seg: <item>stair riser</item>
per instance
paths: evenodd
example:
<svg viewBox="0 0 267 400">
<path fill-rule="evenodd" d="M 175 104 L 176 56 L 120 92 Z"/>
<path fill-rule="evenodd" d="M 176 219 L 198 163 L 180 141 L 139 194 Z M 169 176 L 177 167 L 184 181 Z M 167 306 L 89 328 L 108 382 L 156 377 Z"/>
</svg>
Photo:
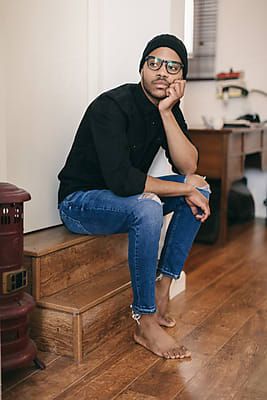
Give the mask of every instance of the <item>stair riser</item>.
<svg viewBox="0 0 267 400">
<path fill-rule="evenodd" d="M 31 336 L 37 345 L 38 349 L 42 351 L 50 351 L 56 354 L 60 354 L 73 357 L 74 350 L 73 347 L 73 316 L 70 314 L 47 309 L 43 309 L 36 307 L 31 316 L 30 324 L 31 328 L 30 336 Z"/>
<path fill-rule="evenodd" d="M 37 307 L 34 311 L 31 318 L 31 335 L 40 350 L 46 351 L 50 351 L 57 354 L 69 356 L 73 358 L 77 361 L 81 361 L 94 349 L 102 345 L 107 338 L 116 334 L 131 324 L 130 311 L 129 305 L 131 304 L 131 287 L 87 311 L 78 316 L 55 310 L 44 309 Z"/>
<path fill-rule="evenodd" d="M 25 263 L 33 265 L 33 275 L 32 292 L 36 300 L 56 293 L 60 291 L 90 278 L 100 272 L 107 270 L 114 265 L 118 264 L 126 260 L 128 256 L 128 242 L 127 235 L 113 235 L 105 237 L 102 236 L 90 241 L 77 244 L 65 249 L 59 250 L 43 256 L 36 257 L 25 256 Z"/>
<path fill-rule="evenodd" d="M 131 318 L 130 304 L 132 303 L 132 289 L 129 288 L 95 307 L 93 309 L 86 312 L 82 315 L 82 359 L 86 356 L 94 349 L 102 345 L 107 338 L 116 334 L 134 321 Z"/>
</svg>

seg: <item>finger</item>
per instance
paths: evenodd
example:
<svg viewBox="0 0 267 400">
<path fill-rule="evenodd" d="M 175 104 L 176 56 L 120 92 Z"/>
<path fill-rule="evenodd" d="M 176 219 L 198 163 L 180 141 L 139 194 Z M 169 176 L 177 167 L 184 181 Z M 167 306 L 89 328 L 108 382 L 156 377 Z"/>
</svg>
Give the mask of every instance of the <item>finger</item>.
<svg viewBox="0 0 267 400">
<path fill-rule="evenodd" d="M 202 222 L 206 221 L 210 214 L 210 210 L 208 206 L 207 206 L 202 209 L 203 213 L 201 216 L 199 213 L 200 218 L 198 219 Z"/>
<path fill-rule="evenodd" d="M 179 88 L 180 88 L 180 81 L 178 80 L 173 82 L 172 82 L 169 87 L 170 87 L 176 90 Z"/>
<path fill-rule="evenodd" d="M 201 214 L 203 215 L 200 215 L 196 217 L 197 219 L 198 220 L 202 223 L 206 221 L 207 217 L 205 214 Z"/>
<path fill-rule="evenodd" d="M 179 78 L 178 78 L 174 79 L 174 81 L 172 83 L 182 82 L 184 85 L 186 82 L 186 80 Z"/>
<path fill-rule="evenodd" d="M 180 99 L 184 94 L 185 85 L 185 81 L 180 81 L 182 80 L 178 81 L 174 83 L 175 89 Z"/>
<path fill-rule="evenodd" d="M 210 213 L 210 209 L 208 203 L 204 202 L 202 203 L 200 203 L 197 208 L 196 218 L 200 220 L 205 220 L 209 217 Z"/>
<path fill-rule="evenodd" d="M 177 84 L 181 86 L 181 88 L 183 88 L 184 90 L 186 81 L 181 79 L 176 79 L 171 83 L 176 84 Z"/>
<path fill-rule="evenodd" d="M 190 207 L 192 212 L 192 213 L 194 216 L 198 215 L 198 208 L 196 206 L 192 206 Z"/>
<path fill-rule="evenodd" d="M 169 86 L 166 90 L 166 95 L 168 98 L 171 94 L 170 93 L 170 88 Z"/>
<path fill-rule="evenodd" d="M 199 214 L 195 216 L 196 220 L 200 221 L 201 223 L 205 222 L 208 217 L 206 216 L 208 215 L 203 214 Z"/>
<path fill-rule="evenodd" d="M 166 91 L 166 95 L 168 92 L 168 96 L 171 97 L 171 96 L 177 98 L 177 94 L 175 89 L 173 89 L 175 88 L 170 86 Z"/>
</svg>

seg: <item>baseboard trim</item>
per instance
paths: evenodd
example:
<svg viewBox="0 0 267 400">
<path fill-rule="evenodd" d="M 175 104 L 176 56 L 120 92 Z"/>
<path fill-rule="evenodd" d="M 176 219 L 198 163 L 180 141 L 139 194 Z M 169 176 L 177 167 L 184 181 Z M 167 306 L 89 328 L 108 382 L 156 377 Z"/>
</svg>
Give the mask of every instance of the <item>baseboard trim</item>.
<svg viewBox="0 0 267 400">
<path fill-rule="evenodd" d="M 184 271 L 182 271 L 182 272 L 179 279 L 175 280 L 173 279 L 170 287 L 169 298 L 170 300 L 177 296 L 180 293 L 186 290 L 186 275 Z"/>
</svg>

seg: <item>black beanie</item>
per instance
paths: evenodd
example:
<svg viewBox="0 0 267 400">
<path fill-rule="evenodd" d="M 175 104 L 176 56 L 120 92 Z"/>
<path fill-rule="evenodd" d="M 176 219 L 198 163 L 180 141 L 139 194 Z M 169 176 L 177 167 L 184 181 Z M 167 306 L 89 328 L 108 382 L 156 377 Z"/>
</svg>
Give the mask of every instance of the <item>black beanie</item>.
<svg viewBox="0 0 267 400">
<path fill-rule="evenodd" d="M 187 51 L 182 41 L 175 36 L 174 35 L 166 34 L 161 34 L 151 39 L 146 46 L 143 53 L 139 66 L 139 73 L 144 65 L 145 59 L 154 49 L 161 47 L 167 47 L 173 49 L 179 56 L 184 66 L 183 71 L 183 78 L 185 79 L 187 74 L 188 68 Z"/>
</svg>

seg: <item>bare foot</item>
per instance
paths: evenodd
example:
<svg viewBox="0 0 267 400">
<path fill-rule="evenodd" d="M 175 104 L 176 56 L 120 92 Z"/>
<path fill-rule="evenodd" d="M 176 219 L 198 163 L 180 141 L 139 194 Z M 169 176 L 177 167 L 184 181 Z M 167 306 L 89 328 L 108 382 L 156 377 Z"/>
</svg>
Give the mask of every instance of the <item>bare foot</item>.
<svg viewBox="0 0 267 400">
<path fill-rule="evenodd" d="M 183 346 L 179 346 L 174 339 L 165 332 L 164 329 L 159 326 L 156 315 L 155 314 L 149 315 L 143 315 L 139 321 L 141 325 L 137 325 L 136 330 L 134 334 L 134 339 L 137 343 L 141 345 L 155 354 L 161 357 L 168 359 L 180 359 L 187 358 L 191 357 L 191 353 Z"/>
<path fill-rule="evenodd" d="M 171 281 L 171 279 L 167 277 L 163 276 L 162 279 L 157 281 L 156 284 L 156 295 L 157 313 L 157 317 L 159 325 L 166 327 L 174 327 L 176 324 L 176 320 L 168 315 L 169 296 L 169 292 Z"/>
</svg>

